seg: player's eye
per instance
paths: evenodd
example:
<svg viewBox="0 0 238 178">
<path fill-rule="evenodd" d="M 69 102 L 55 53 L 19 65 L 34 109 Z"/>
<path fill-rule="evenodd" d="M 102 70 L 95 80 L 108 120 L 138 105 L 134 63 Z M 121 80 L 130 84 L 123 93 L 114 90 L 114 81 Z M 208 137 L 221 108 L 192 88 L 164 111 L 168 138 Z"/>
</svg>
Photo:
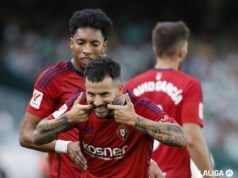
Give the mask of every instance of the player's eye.
<svg viewBox="0 0 238 178">
<path fill-rule="evenodd" d="M 97 42 L 93 42 L 92 45 L 93 47 L 97 47 L 101 44 Z"/>
<path fill-rule="evenodd" d="M 94 98 L 95 94 L 88 92 L 87 95 L 92 98 L 93 96 Z"/>
<path fill-rule="evenodd" d="M 85 44 L 84 42 L 78 42 L 77 44 L 81 46 Z"/>
<path fill-rule="evenodd" d="M 109 93 L 102 93 L 101 95 L 100 93 L 101 97 L 105 97 L 109 96 Z"/>
</svg>

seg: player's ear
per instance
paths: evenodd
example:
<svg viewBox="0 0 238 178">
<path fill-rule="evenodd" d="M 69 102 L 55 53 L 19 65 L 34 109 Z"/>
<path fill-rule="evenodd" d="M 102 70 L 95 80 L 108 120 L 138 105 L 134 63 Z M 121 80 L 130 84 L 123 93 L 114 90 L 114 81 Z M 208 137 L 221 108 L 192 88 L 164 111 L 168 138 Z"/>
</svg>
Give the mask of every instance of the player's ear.
<svg viewBox="0 0 238 178">
<path fill-rule="evenodd" d="M 123 88 L 124 86 L 121 82 L 118 86 L 118 93 L 121 94 L 123 93 Z"/>
<path fill-rule="evenodd" d="M 180 59 L 181 57 L 182 59 L 185 58 L 186 54 L 187 56 L 187 47 L 188 49 L 187 44 L 186 42 L 182 44 L 181 45 L 180 49 L 179 47 L 177 53 Z"/>
<path fill-rule="evenodd" d="M 154 54 L 157 54 L 156 48 L 153 44 L 152 49 Z"/>
<path fill-rule="evenodd" d="M 125 95 L 124 93 L 125 100 L 127 104 L 132 104 L 132 102 L 128 93 L 126 93 Z"/>
<path fill-rule="evenodd" d="M 103 43 L 103 54 L 105 54 L 108 47 L 108 41 L 106 39 Z"/>
<path fill-rule="evenodd" d="M 73 47 L 73 37 L 69 37 L 71 38 L 68 40 L 70 40 L 69 45 L 70 43 L 70 48 L 72 51 Z"/>
</svg>

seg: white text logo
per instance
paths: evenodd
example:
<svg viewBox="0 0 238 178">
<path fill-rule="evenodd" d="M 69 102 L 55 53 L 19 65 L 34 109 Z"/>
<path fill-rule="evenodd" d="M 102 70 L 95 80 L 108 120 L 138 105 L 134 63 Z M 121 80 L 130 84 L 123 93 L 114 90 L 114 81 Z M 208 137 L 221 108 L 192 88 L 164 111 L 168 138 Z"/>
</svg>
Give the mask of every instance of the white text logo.
<svg viewBox="0 0 238 178">
<path fill-rule="evenodd" d="M 146 92 L 162 91 L 168 94 L 171 98 L 174 101 L 175 105 L 179 104 L 183 98 L 181 94 L 182 94 L 182 90 L 180 89 L 179 89 L 171 83 L 166 81 L 161 81 L 153 82 L 155 81 L 150 81 L 148 82 L 142 83 L 142 84 L 136 87 L 133 91 L 134 95 L 139 96 Z"/>
<path fill-rule="evenodd" d="M 233 170 L 229 169 L 225 170 L 227 171 L 219 170 L 215 170 L 209 171 L 211 170 L 205 170 L 202 172 L 201 173 L 202 176 L 211 176 L 215 177 L 220 176 L 218 177 L 223 176 L 221 177 L 225 176 L 228 177 L 232 177 L 234 173 L 233 174 Z"/>
<path fill-rule="evenodd" d="M 126 145 L 121 148 L 117 148 L 105 147 L 106 148 L 100 147 L 96 147 L 92 145 L 86 144 L 88 143 L 83 142 L 83 148 L 85 151 L 87 153 L 94 157 L 100 158 L 101 159 L 106 160 L 121 159 L 124 155 L 128 146 L 129 145 Z"/>
</svg>

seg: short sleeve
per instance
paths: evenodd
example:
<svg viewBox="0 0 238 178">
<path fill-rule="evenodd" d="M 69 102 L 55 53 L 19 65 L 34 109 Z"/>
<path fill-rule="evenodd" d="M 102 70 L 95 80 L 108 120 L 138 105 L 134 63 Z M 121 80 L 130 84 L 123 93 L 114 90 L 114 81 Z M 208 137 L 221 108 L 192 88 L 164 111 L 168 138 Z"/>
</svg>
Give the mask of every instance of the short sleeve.
<svg viewBox="0 0 238 178">
<path fill-rule="evenodd" d="M 188 86 L 185 91 L 183 100 L 182 105 L 182 111 L 181 113 L 182 123 L 196 123 L 202 126 L 204 125 L 203 112 L 203 106 L 202 91 L 200 83 L 196 80 L 193 80 L 188 83 Z"/>
</svg>

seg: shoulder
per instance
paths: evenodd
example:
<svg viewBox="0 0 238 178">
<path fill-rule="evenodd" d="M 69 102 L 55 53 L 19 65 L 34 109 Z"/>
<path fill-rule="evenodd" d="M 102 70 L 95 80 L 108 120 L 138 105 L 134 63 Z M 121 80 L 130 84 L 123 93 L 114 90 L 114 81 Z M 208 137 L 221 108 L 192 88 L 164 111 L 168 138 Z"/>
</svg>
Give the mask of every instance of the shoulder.
<svg viewBox="0 0 238 178">
<path fill-rule="evenodd" d="M 70 107 L 68 108 L 72 107 L 76 99 L 80 96 L 81 92 L 82 91 L 79 91 L 73 95 L 67 100 L 65 104 L 68 106 L 66 107 Z M 86 95 L 86 93 L 84 92 L 82 92 L 82 96 L 83 95 L 81 100 L 80 103 L 81 104 L 87 104 Z"/>
<path fill-rule="evenodd" d="M 134 81 L 141 80 L 145 78 L 148 79 L 149 76 L 156 74 L 156 70 L 152 69 L 151 69 L 149 70 L 148 70 L 135 76 L 130 80 L 128 81 Z"/>
<path fill-rule="evenodd" d="M 178 71 L 178 75 L 180 75 L 180 77 L 186 79 L 184 80 L 195 82 L 199 82 L 199 80 L 195 77 L 181 71 Z"/>
<path fill-rule="evenodd" d="M 51 66 L 46 69 L 40 74 L 35 83 L 36 86 L 42 90 L 44 90 L 49 84 L 50 83 L 58 77 L 65 73 L 66 72 L 70 70 L 69 65 L 69 61 L 63 61 L 59 62 L 53 66 Z"/>
<path fill-rule="evenodd" d="M 131 93 L 133 92 L 127 91 L 128 94 L 131 100 L 135 107 L 135 110 L 139 113 L 150 112 L 157 114 L 160 114 L 162 112 L 158 106 L 148 98 L 144 97 L 136 96 Z"/>
<path fill-rule="evenodd" d="M 198 79 L 195 77 L 185 73 L 181 71 L 178 71 L 177 76 L 178 77 L 180 77 L 176 79 L 181 80 L 187 83 L 188 86 L 195 85 L 199 86 L 201 85 L 199 79 Z"/>
<path fill-rule="evenodd" d="M 125 88 L 130 89 L 135 85 L 139 84 L 140 83 L 148 80 L 148 78 L 151 78 L 152 74 L 153 76 L 155 72 L 152 68 L 151 70 L 149 70 L 145 72 L 139 74 L 133 77 L 129 80 L 126 82 L 125 87 Z"/>
<path fill-rule="evenodd" d="M 202 87 L 200 81 L 196 78 L 180 71 L 179 70 L 179 74 L 177 79 L 183 83 L 182 86 L 183 86 L 182 88 L 184 97 L 187 96 L 194 97 L 195 95 L 197 96 L 201 96 L 202 98 Z"/>
</svg>

